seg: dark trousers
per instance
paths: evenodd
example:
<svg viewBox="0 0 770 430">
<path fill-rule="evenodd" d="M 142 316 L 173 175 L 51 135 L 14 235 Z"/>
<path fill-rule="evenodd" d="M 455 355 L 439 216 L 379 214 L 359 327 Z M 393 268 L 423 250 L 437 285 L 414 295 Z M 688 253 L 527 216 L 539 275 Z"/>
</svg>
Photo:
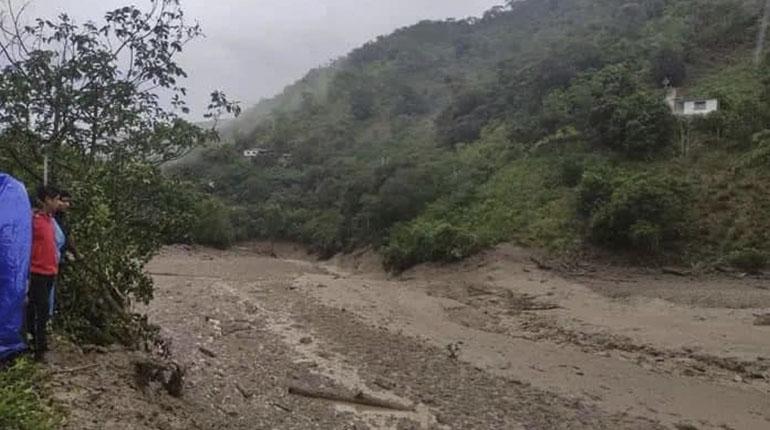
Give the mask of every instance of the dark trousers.
<svg viewBox="0 0 770 430">
<path fill-rule="evenodd" d="M 47 350 L 46 326 L 49 319 L 49 299 L 52 287 L 55 281 L 55 276 L 48 276 L 31 274 L 28 294 L 27 315 L 27 329 L 32 336 L 35 355 L 37 357 L 42 357 L 43 353 Z"/>
</svg>

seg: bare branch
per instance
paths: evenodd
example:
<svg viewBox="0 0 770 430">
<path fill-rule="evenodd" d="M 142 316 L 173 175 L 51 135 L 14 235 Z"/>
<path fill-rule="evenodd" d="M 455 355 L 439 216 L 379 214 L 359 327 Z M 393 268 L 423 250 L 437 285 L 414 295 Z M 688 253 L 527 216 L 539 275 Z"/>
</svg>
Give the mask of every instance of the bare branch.
<svg viewBox="0 0 770 430">
<path fill-rule="evenodd" d="M 10 47 L 4 43 L 0 43 L 0 51 L 5 59 L 18 71 L 26 77 L 27 75 L 25 71 L 20 67 L 17 59 L 12 55 L 10 51 Z"/>
<path fill-rule="evenodd" d="M 21 29 L 20 24 L 21 18 L 23 14 L 30 4 L 29 1 L 22 5 L 18 12 L 14 13 L 13 6 L 13 0 L 7 0 L 8 9 L 10 14 L 12 23 L 14 28 L 15 35 L 18 42 L 18 46 L 24 51 L 24 54 L 29 55 L 29 51 L 26 46 Z"/>
</svg>

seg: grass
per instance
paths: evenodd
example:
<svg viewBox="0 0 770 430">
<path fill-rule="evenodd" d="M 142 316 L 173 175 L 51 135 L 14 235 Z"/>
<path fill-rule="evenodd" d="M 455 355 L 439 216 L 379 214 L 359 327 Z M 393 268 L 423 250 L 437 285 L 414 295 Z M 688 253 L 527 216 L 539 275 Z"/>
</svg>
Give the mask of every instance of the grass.
<svg viewBox="0 0 770 430">
<path fill-rule="evenodd" d="M 0 429 L 7 430 L 52 430 L 58 428 L 59 418 L 46 396 L 44 384 L 44 377 L 36 366 L 25 359 L 20 359 L 8 368 L 0 371 Z"/>
</svg>

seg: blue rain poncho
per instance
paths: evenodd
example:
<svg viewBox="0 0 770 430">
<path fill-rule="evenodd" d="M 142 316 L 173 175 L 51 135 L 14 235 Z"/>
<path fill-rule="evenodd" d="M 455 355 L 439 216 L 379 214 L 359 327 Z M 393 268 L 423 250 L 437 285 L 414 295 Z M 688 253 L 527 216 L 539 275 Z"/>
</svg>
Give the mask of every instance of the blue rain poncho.
<svg viewBox="0 0 770 430">
<path fill-rule="evenodd" d="M 25 188 L 21 183 L 9 175 L 0 172 L 0 362 L 25 350 L 26 346 L 22 333 L 24 310 L 27 289 L 32 237 L 30 201 Z"/>
</svg>

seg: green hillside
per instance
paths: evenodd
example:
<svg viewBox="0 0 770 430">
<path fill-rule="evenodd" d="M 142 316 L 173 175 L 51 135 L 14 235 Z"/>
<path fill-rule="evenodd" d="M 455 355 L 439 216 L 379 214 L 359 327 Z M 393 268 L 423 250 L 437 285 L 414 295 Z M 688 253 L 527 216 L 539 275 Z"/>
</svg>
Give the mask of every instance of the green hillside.
<svg viewBox="0 0 770 430">
<path fill-rule="evenodd" d="M 262 102 L 228 127 L 232 141 L 204 151 L 196 160 L 174 168 L 176 174 L 195 181 L 219 199 L 201 206 L 198 240 L 222 244 L 251 237 L 303 241 L 324 255 L 372 244 L 382 251 L 390 268 L 399 270 L 424 261 L 453 261 L 505 240 L 560 253 L 592 249 L 681 263 L 728 263 L 751 269 L 765 265 L 770 254 L 770 130 L 770 91 L 770 68 L 766 56 L 758 66 L 752 61 L 764 0 L 523 0 L 490 10 L 482 18 L 419 23 L 368 43 L 326 68 L 317 69 L 273 99 Z M 705 117 L 676 118 L 665 103 L 664 79 L 688 96 L 719 99 L 720 110 Z M 243 156 L 243 151 L 254 147 L 267 151 L 252 160 Z"/>
</svg>

